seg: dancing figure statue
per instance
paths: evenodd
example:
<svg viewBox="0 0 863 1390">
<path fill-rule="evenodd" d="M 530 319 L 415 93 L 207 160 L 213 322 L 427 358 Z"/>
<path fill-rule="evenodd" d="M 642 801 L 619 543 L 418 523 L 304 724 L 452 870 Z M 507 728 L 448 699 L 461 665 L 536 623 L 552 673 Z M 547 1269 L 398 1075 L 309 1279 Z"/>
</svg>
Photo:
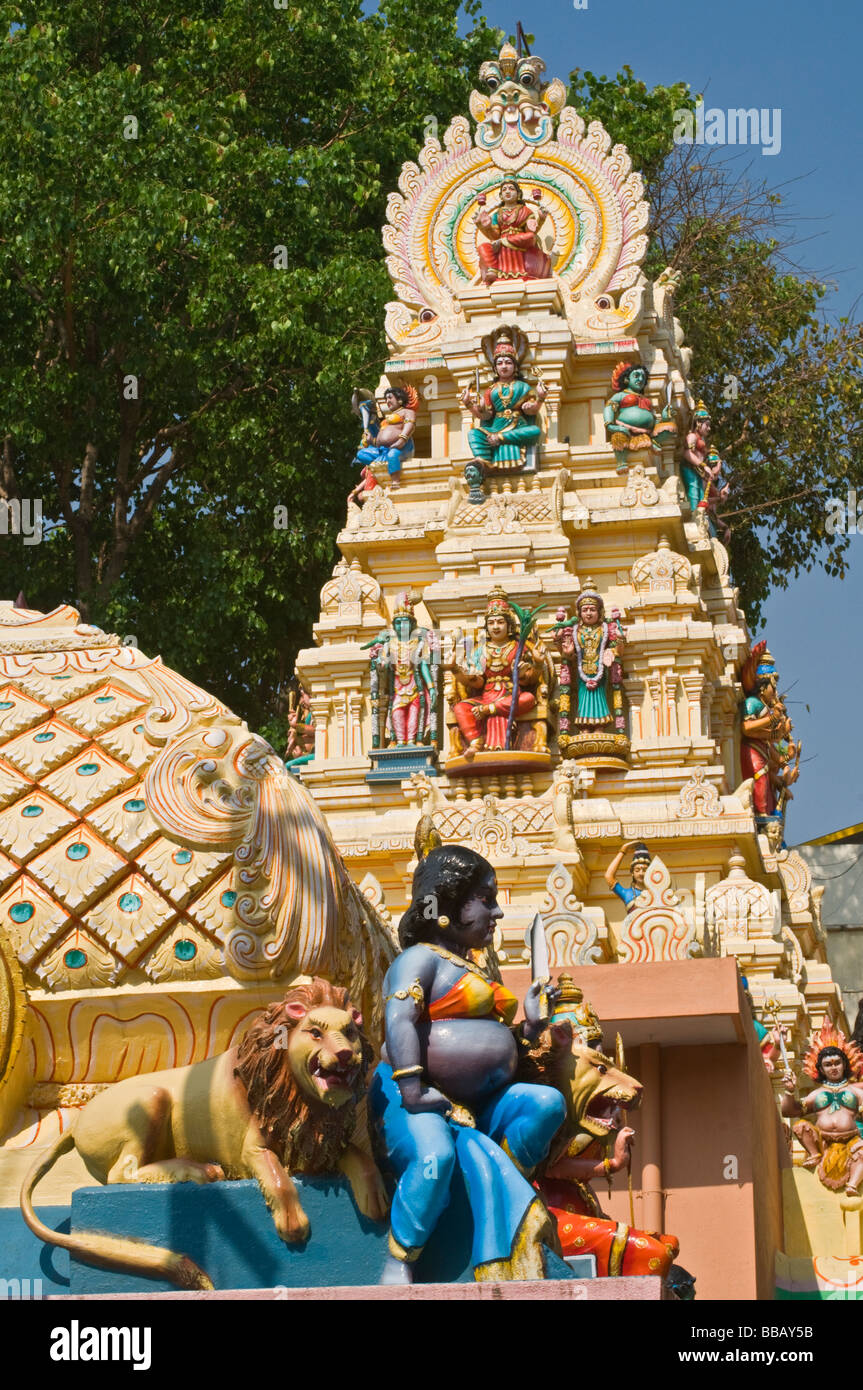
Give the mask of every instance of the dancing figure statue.
<svg viewBox="0 0 863 1390">
<path fill-rule="evenodd" d="M 505 178 L 499 186 L 499 205 L 493 212 L 486 209 L 486 193 L 478 194 L 479 210 L 473 218 L 480 234 L 477 249 L 481 267 L 480 278 L 488 286 L 498 279 L 519 279 L 526 280 L 548 278 L 551 273 L 551 262 L 540 243 L 539 232 L 548 214 L 538 204 L 542 191 L 536 187 L 532 191 L 536 206 L 526 203 L 518 181 L 513 178 Z"/>
<path fill-rule="evenodd" d="M 464 1178 L 474 1222 L 472 1261 L 476 1280 L 544 1277 L 543 1240 L 553 1230 L 550 1218 L 529 1179 L 567 1116 L 561 1093 L 548 1086 L 516 1082 L 520 1048 L 529 1047 L 539 1035 L 558 992 L 538 979 L 526 993 L 523 1024 L 513 1030 L 517 998 L 501 984 L 490 953 L 496 924 L 501 916 L 494 870 L 487 860 L 469 848 L 446 846 L 430 850 L 414 872 L 411 904 L 398 926 L 401 951 L 385 976 L 386 1045 L 371 1088 L 370 1103 L 382 1147 L 398 1181 L 392 1205 L 389 1256 L 382 1282 L 412 1283 L 414 1266 L 447 1204 L 456 1168 Z"/>
<path fill-rule="evenodd" d="M 625 648 L 625 633 L 616 608 L 606 620 L 604 602 L 589 578 L 577 599 L 575 617 L 568 619 L 564 608 L 558 609 L 556 626 L 551 630 L 562 657 L 559 675 L 559 747 L 565 757 L 610 757 L 618 760 L 629 752 L 623 701 L 623 673 L 620 659 Z"/>
<path fill-rule="evenodd" d="M 617 473 L 625 473 L 630 463 L 644 461 L 637 456 L 647 451 L 661 452 L 661 445 L 676 434 L 676 424 L 673 419 L 670 398 L 659 415 L 650 398 L 645 395 L 648 377 L 644 366 L 621 361 L 612 374 L 613 393 L 604 408 L 604 420 L 615 455 Z"/>
<path fill-rule="evenodd" d="M 414 444 L 412 438 L 415 428 L 419 399 L 414 387 L 398 387 L 388 386 L 383 395 L 383 410 L 368 392 L 356 390 L 352 398 L 352 410 L 362 419 L 363 435 L 353 463 L 367 466 L 379 461 L 386 462 L 391 486 L 394 490 L 400 486 L 403 461 L 414 452 Z"/>
<path fill-rule="evenodd" d="M 778 671 L 764 639 L 753 646 L 741 670 L 741 683 L 744 693 L 741 711 L 741 768 L 744 779 L 753 779 L 753 804 L 759 825 L 766 828 L 770 822 L 782 824 L 787 800 L 793 799 L 790 788 L 798 778 L 801 744 L 793 739 L 793 727 L 782 698 L 778 692 Z"/>
<path fill-rule="evenodd" d="M 414 603 L 409 594 L 404 593 L 399 598 L 393 617 L 392 630 L 386 630 L 362 648 L 371 648 L 372 748 L 438 743 L 438 687 L 433 663 L 434 637 L 431 630 L 416 625 Z"/>
<path fill-rule="evenodd" d="M 475 394 L 467 387 L 459 399 L 478 423 L 469 431 L 468 442 L 475 462 L 466 469 L 466 477 L 471 481 L 468 469 L 482 468 L 484 475 L 521 470 L 530 460 L 528 455 L 540 441 L 542 430 L 535 420 L 548 391 L 541 380 L 532 388 L 522 374 L 521 366 L 528 351 L 527 337 L 518 328 L 504 326 L 482 340 L 485 354 L 495 374 L 492 384 L 480 394 L 478 372 Z M 475 500 L 476 494 L 472 489 L 471 500 Z M 481 491 L 477 500 L 483 500 Z"/>
<path fill-rule="evenodd" d="M 855 1044 L 831 1024 L 825 1024 L 813 1038 L 802 1067 L 817 1085 L 803 1100 L 799 1098 L 796 1080 L 790 1069 L 783 1076 L 785 1094 L 780 1105 L 784 1116 L 812 1116 L 798 1120 L 792 1129 L 808 1155 L 802 1166 L 815 1170 L 822 1184 L 829 1189 L 855 1197 L 859 1195 L 863 1173 L 863 1056 Z"/>
</svg>

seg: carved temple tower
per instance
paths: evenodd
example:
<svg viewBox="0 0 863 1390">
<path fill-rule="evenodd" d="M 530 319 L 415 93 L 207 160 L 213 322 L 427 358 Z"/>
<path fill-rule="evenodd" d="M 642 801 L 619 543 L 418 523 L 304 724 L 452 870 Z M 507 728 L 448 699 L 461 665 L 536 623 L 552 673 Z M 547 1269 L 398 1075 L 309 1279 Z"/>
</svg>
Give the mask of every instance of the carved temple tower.
<svg viewBox="0 0 863 1390">
<path fill-rule="evenodd" d="M 525 932 L 537 908 L 544 913 L 554 967 L 573 969 L 605 1022 L 619 1024 L 666 1103 L 682 1106 L 719 1066 L 715 1048 L 754 1036 L 730 956 L 747 978 L 756 1017 L 788 1026 L 792 1059 L 824 1020 L 842 1021 L 840 996 L 826 960 L 818 897 L 804 862 L 753 809 L 753 785 L 740 775 L 740 672 L 752 645 L 724 549 L 703 509 L 693 511 L 681 481 L 680 454 L 697 405 L 683 328 L 673 316 L 674 275 L 645 278 L 648 208 L 626 149 L 564 104 L 564 87 L 542 82 L 543 63 L 506 49 L 480 72 L 492 95 L 471 94 L 475 129 L 461 116 L 404 168 L 382 233 L 395 294 L 385 317 L 390 356 L 381 385 L 413 388 L 419 400 L 413 452 L 405 454 L 398 488 L 390 488 L 384 461 L 362 504 L 351 502 L 338 541 L 341 557 L 324 589 L 314 645 L 299 653 L 297 669 L 310 698 L 316 727 L 315 758 L 297 771 L 321 808 L 354 879 L 393 924 L 408 903 L 418 818 L 429 814 L 443 841 L 472 845 L 494 862 L 505 912 L 497 952 L 505 978 L 516 984 L 526 967 Z M 489 595 L 497 589 L 524 611 L 541 607 L 531 638 L 543 657 L 524 738 L 469 758 L 452 710 L 460 695 L 450 666 L 480 639 Z M 626 636 L 619 672 L 621 735 L 617 747 L 565 737 L 562 661 L 551 631 L 584 590 L 595 590 Z M 431 632 L 439 735 L 420 747 L 374 737 L 368 644 L 391 624 L 405 593 L 413 596 L 416 622 Z M 518 368 L 539 404 L 540 443 L 504 467 L 474 462 L 477 418 L 468 411 L 494 377 L 494 341 L 518 339 Z M 776 1190 L 793 1179 L 748 1157 L 752 1295 L 766 1296 L 773 1277 L 772 1250 L 784 1249 Z M 644 1225 L 667 1194 L 666 1228 L 682 1232 L 694 1216 L 681 1193 L 687 1182 L 725 1198 L 715 1155 L 675 1186 L 669 1149 L 686 1137 L 683 1122 L 640 1185 Z M 640 403 L 669 425 L 622 445 L 604 413 L 622 362 L 645 368 Z M 603 873 L 623 841 L 645 841 L 653 857 L 643 893 L 630 911 L 610 890 Z M 503 186 L 514 177 L 533 258 L 506 262 Z M 729 1080 L 724 1101 L 774 1117 L 761 1060 L 747 1097 Z M 752 1234 L 767 1219 L 773 1235 Z"/>
</svg>

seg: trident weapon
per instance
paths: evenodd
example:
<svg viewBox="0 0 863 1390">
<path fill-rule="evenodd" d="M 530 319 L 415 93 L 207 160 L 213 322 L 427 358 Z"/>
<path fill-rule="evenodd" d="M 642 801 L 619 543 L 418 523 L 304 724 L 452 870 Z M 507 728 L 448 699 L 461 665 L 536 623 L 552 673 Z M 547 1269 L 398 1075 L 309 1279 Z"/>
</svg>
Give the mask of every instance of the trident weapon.
<svg viewBox="0 0 863 1390">
<path fill-rule="evenodd" d="M 772 998 L 764 1001 L 763 1008 L 766 1013 L 772 1015 L 774 1027 L 778 1028 L 779 1038 L 779 1045 L 784 1067 L 786 1072 L 792 1072 L 791 1064 L 784 1041 L 783 1029 L 778 1019 L 778 1011 L 780 1006 L 780 1002 L 777 998 Z"/>
</svg>

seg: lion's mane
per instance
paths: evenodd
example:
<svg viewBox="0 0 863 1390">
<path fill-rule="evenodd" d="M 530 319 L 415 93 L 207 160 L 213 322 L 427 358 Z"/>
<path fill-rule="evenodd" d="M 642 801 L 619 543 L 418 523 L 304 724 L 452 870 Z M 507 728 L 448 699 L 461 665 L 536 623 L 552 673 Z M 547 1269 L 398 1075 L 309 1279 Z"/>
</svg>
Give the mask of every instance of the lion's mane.
<svg viewBox="0 0 863 1390">
<path fill-rule="evenodd" d="M 235 1074 L 245 1087 L 252 1112 L 288 1172 L 320 1173 L 333 1171 L 355 1128 L 357 1103 L 365 1089 L 365 1079 L 373 1052 L 361 1029 L 362 1063 L 353 1100 L 335 1109 L 310 1100 L 299 1087 L 293 1073 L 287 1039 L 298 1022 L 287 1013 L 288 1004 L 302 1003 L 307 1012 L 320 1005 L 346 1010 L 351 1007 L 347 991 L 318 978 L 311 983 L 294 986 L 282 1000 L 269 1006 L 248 1029 L 238 1047 Z"/>
</svg>

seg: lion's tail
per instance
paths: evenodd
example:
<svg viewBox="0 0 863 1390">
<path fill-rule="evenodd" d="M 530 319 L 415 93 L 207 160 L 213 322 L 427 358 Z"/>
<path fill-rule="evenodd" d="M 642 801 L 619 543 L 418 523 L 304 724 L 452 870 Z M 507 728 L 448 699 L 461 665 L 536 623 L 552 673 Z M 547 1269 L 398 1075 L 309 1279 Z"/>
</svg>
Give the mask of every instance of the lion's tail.
<svg viewBox="0 0 863 1390">
<path fill-rule="evenodd" d="M 69 1130 L 59 1136 L 50 1149 L 39 1158 L 25 1177 L 20 1194 L 21 1212 L 28 1227 L 46 1243 L 64 1248 L 81 1261 L 93 1266 L 167 1280 L 180 1289 L 212 1289 L 213 1285 L 207 1275 L 187 1256 L 131 1239 L 88 1232 L 67 1235 L 53 1230 L 42 1222 L 35 1213 L 32 1200 L 35 1187 L 59 1158 L 74 1147 L 74 1132 Z"/>
</svg>

